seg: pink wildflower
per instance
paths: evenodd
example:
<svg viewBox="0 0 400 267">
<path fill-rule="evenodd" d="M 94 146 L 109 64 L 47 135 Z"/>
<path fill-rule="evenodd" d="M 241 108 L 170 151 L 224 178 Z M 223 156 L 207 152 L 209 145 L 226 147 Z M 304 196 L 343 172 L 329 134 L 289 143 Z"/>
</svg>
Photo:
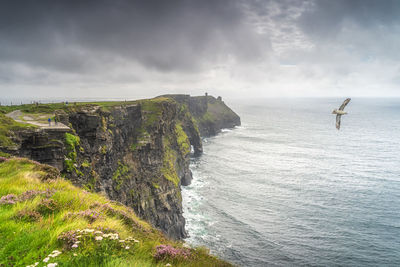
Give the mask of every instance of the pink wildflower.
<svg viewBox="0 0 400 267">
<path fill-rule="evenodd" d="M 156 252 L 154 255 L 155 258 L 159 260 L 165 259 L 168 258 L 172 259 L 177 258 L 181 258 L 188 259 L 186 258 L 190 257 L 190 250 L 186 248 L 175 248 L 170 245 L 160 245 L 156 247 Z"/>
<path fill-rule="evenodd" d="M 14 194 L 7 194 L 9 195 L 2 196 L 0 199 L 0 204 L 15 204 L 18 200 L 17 196 Z"/>
</svg>

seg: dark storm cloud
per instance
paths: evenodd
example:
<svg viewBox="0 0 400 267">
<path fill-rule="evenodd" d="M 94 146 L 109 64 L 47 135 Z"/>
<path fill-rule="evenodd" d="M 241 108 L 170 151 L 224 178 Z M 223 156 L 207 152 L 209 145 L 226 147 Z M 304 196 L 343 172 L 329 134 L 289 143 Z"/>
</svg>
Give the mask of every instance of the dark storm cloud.
<svg viewBox="0 0 400 267">
<path fill-rule="evenodd" d="M 5 62 L 16 62 L 38 67 L 68 72 L 92 71 L 103 63 L 106 65 L 113 61 L 131 61 L 142 65 L 147 68 L 159 71 L 195 71 L 210 62 L 216 62 L 232 57 L 239 61 L 256 61 L 263 57 L 265 46 L 258 42 L 258 36 L 246 22 L 237 1 L 224 0 L 190 1 L 121 1 L 56 1 L 3 1 L 0 11 L 0 61 Z"/>
<path fill-rule="evenodd" d="M 400 20 L 400 1 L 396 0 L 318 0 L 313 2 L 309 9 L 303 12 L 299 20 L 299 24 L 306 33 L 311 35 L 330 39 L 329 38 L 337 34 L 340 30 L 353 23 L 360 27 L 364 28 L 387 27 L 399 24 Z"/>
<path fill-rule="evenodd" d="M 145 91 L 149 95 L 161 94 L 177 89 L 186 93 L 189 88 L 195 88 L 191 92 L 203 93 L 204 88 L 220 88 L 232 95 L 248 94 L 250 89 L 257 95 L 303 95 L 317 95 L 342 94 L 344 88 L 363 88 L 367 91 L 379 93 L 383 85 L 391 89 L 390 93 L 397 91 L 400 65 L 400 33 L 400 1 L 396 0 L 155 0 L 12 0 L 0 2 L 0 95 L 5 91 L 15 94 L 24 94 L 33 87 L 44 93 L 57 94 L 58 90 L 63 91 L 68 95 L 74 89 L 77 95 L 86 96 L 88 91 L 80 88 L 87 88 L 100 95 L 128 94 Z"/>
</svg>

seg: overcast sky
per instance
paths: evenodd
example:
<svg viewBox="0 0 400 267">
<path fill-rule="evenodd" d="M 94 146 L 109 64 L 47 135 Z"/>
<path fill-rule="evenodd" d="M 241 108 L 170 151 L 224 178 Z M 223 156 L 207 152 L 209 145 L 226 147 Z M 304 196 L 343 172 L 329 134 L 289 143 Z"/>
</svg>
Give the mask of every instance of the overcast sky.
<svg viewBox="0 0 400 267">
<path fill-rule="evenodd" d="M 212 94 L 228 97 L 275 96 L 400 96 L 400 1 L 374 0 L 318 0 L 314 1 L 282 0 L 216 0 L 160 1 L 96 0 L 88 1 L 24 0 L 1 1 L 0 18 L 0 92 L 2 98 L 31 97 L 39 98 L 66 97 L 75 98 L 86 97 L 139 98 L 171 93 L 203 94 L 206 90 Z"/>
</svg>

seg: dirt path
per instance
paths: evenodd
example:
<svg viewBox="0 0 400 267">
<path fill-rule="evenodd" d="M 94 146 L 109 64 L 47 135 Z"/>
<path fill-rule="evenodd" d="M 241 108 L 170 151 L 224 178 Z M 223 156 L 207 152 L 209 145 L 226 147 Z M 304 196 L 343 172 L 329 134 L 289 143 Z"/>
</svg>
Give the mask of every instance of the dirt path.
<svg viewBox="0 0 400 267">
<path fill-rule="evenodd" d="M 29 115 L 23 114 L 20 110 L 16 110 L 7 114 L 6 115 L 6 116 L 13 119 L 18 122 L 22 123 L 35 125 L 38 126 L 43 129 L 68 129 L 70 128 L 62 123 L 58 122 L 57 125 L 56 125 L 54 121 L 52 121 L 50 127 L 48 123 L 46 124 L 36 121 L 31 117 L 27 116 Z M 19 119 L 22 115 L 26 121 L 24 121 Z"/>
</svg>

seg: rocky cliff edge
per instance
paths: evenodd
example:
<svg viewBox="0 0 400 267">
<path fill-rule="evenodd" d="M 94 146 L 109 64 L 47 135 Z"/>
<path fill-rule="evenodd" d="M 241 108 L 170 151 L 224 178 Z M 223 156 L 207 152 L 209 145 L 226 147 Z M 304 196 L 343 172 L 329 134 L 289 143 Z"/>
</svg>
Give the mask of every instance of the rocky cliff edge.
<svg viewBox="0 0 400 267">
<path fill-rule="evenodd" d="M 31 159 L 54 166 L 59 169 L 64 177 L 87 190 L 101 193 L 111 199 L 132 207 L 139 216 L 161 230 L 169 237 L 179 239 L 186 237 L 185 222 L 182 211 L 181 185 L 188 185 L 192 178 L 189 166 L 190 156 L 199 156 L 202 152 L 201 136 L 209 136 L 217 134 L 222 128 L 230 128 L 240 124 L 240 118 L 220 99 L 209 96 L 190 97 L 189 95 L 166 95 L 152 99 L 124 102 L 78 103 L 70 104 L 26 105 L 0 108 L 3 113 L 18 109 L 29 114 L 45 112 L 54 114 L 57 121 L 70 127 L 41 128 L 29 126 L 13 121 L 1 114 L 0 143 L 0 150 L 3 155 L 8 154 Z"/>
</svg>

